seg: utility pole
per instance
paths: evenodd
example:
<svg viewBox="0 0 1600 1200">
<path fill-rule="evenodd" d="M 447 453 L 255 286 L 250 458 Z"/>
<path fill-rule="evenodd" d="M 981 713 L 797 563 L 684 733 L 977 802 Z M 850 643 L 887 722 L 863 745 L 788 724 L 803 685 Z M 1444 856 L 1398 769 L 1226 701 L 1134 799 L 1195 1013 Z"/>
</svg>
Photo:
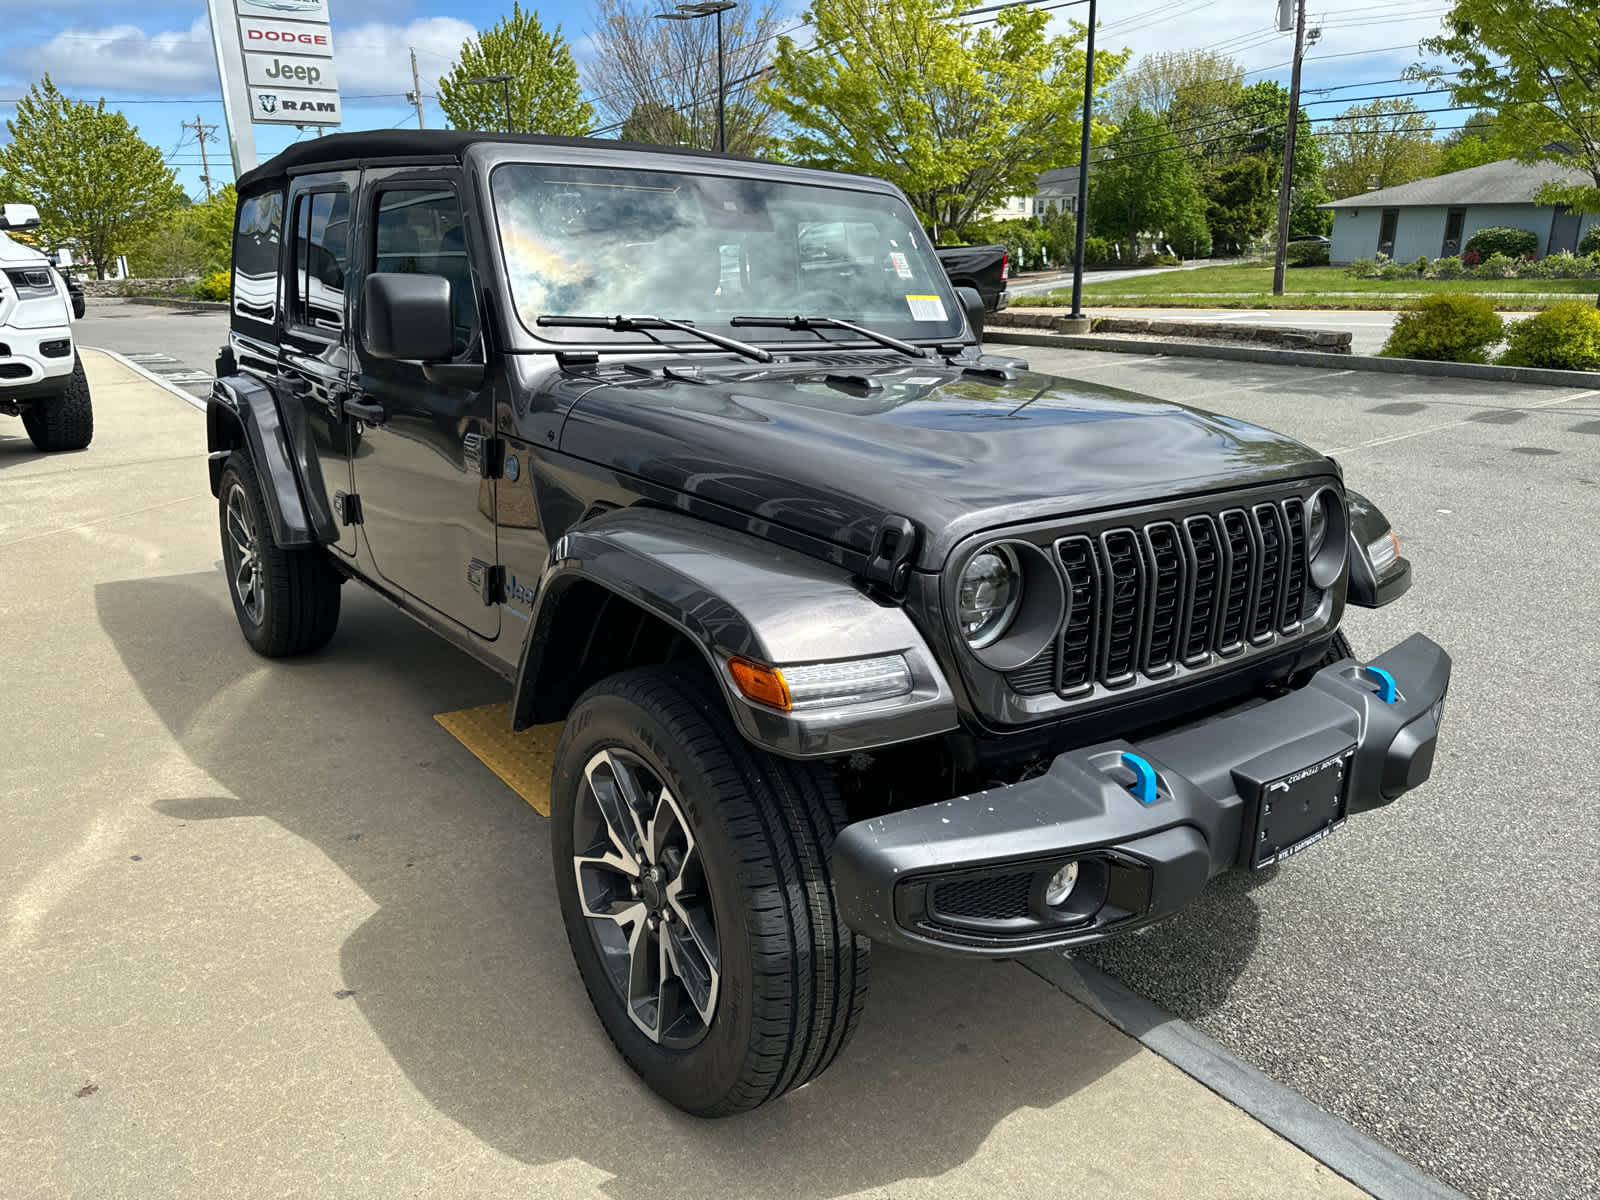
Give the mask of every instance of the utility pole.
<svg viewBox="0 0 1600 1200">
<path fill-rule="evenodd" d="M 1280 187 L 1277 237 L 1274 263 L 1273 294 L 1279 296 L 1284 294 L 1287 243 L 1289 231 L 1294 155 L 1298 121 L 1302 62 L 1306 29 L 1306 0 L 1296 0 L 1295 39 L 1287 124 L 1285 131 L 1282 173 Z M 1282 18 L 1285 14 L 1280 6 L 1280 30 L 1284 24 Z"/>
<path fill-rule="evenodd" d="M 206 192 L 207 201 L 213 197 L 212 181 L 209 172 L 208 156 L 206 150 L 206 142 L 214 132 L 217 126 L 203 124 L 201 115 L 197 114 L 195 123 L 180 123 L 183 129 L 195 128 L 202 161 L 202 173 L 200 177 Z"/>
<path fill-rule="evenodd" d="M 420 85 L 415 48 L 410 48 L 410 60 L 413 83 L 413 89 L 408 97 L 415 105 L 419 129 L 425 128 L 423 100 Z"/>
</svg>

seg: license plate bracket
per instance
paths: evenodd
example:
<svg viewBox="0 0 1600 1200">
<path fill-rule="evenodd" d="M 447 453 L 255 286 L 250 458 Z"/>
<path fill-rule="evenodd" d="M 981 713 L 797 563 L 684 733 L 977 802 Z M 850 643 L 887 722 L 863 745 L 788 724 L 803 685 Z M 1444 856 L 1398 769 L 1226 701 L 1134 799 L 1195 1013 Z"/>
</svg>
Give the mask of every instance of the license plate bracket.
<svg viewBox="0 0 1600 1200">
<path fill-rule="evenodd" d="M 1356 748 L 1353 742 L 1348 747 L 1313 764 L 1262 784 L 1258 795 L 1251 861 L 1253 870 L 1276 864 L 1314 845 L 1343 825 L 1346 820 L 1350 766 Z"/>
</svg>

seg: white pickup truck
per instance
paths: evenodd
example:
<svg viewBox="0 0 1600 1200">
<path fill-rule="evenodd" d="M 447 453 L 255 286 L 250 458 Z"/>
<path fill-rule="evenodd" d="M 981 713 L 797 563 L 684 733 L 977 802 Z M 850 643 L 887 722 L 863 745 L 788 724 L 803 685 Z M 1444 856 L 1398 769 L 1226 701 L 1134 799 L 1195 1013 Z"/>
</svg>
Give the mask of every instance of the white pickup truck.
<svg viewBox="0 0 1600 1200">
<path fill-rule="evenodd" d="M 87 380 L 75 346 L 71 325 L 75 309 L 65 281 L 40 251 L 11 239 L 5 231 L 37 228 L 40 219 L 35 206 L 24 204 L 0 205 L 0 413 L 21 417 L 34 446 L 41 451 L 81 450 L 89 445 L 93 435 L 93 412 Z"/>
</svg>

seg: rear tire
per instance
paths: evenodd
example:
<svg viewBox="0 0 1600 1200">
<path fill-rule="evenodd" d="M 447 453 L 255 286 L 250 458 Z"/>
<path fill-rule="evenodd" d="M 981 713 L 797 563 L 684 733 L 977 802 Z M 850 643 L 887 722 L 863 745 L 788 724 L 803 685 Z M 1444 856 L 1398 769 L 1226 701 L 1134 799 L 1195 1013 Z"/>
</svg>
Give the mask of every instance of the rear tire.
<svg viewBox="0 0 1600 1200">
<path fill-rule="evenodd" d="M 225 569 L 234 610 L 245 639 L 258 653 L 271 658 L 294 656 L 323 648 L 337 629 L 340 606 L 340 579 L 320 547 L 282 549 L 274 542 L 255 468 L 248 456 L 237 451 L 228 458 L 219 482 L 219 519 Z"/>
<path fill-rule="evenodd" d="M 45 452 L 82 450 L 90 444 L 95 429 L 89 387 L 81 359 L 75 357 L 74 367 L 66 390 L 58 397 L 37 401 L 23 413 L 23 424 L 36 449 Z"/>
<path fill-rule="evenodd" d="M 720 697 L 687 671 L 666 667 L 628 671 L 601 681 L 580 698 L 567 720 L 553 766 L 551 829 L 562 915 L 576 964 L 602 1025 L 629 1066 L 660 1096 L 693 1115 L 716 1117 L 747 1111 L 815 1078 L 834 1060 L 855 1031 L 865 1000 L 868 944 L 845 926 L 834 902 L 827 853 L 845 818 L 835 781 L 820 767 L 775 758 L 749 747 L 734 728 Z"/>
</svg>

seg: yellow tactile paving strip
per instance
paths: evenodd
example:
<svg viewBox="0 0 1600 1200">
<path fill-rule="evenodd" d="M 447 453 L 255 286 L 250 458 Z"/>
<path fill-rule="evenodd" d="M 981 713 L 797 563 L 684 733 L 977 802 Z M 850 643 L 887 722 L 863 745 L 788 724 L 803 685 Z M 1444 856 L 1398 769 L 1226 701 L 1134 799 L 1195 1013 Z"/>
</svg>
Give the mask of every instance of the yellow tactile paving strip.
<svg viewBox="0 0 1600 1200">
<path fill-rule="evenodd" d="M 512 732 L 510 725 L 510 703 L 506 702 L 436 715 L 436 720 L 542 816 L 550 815 L 549 788 L 555 752 L 562 727 L 560 723 L 537 726 L 519 733 Z"/>
</svg>

